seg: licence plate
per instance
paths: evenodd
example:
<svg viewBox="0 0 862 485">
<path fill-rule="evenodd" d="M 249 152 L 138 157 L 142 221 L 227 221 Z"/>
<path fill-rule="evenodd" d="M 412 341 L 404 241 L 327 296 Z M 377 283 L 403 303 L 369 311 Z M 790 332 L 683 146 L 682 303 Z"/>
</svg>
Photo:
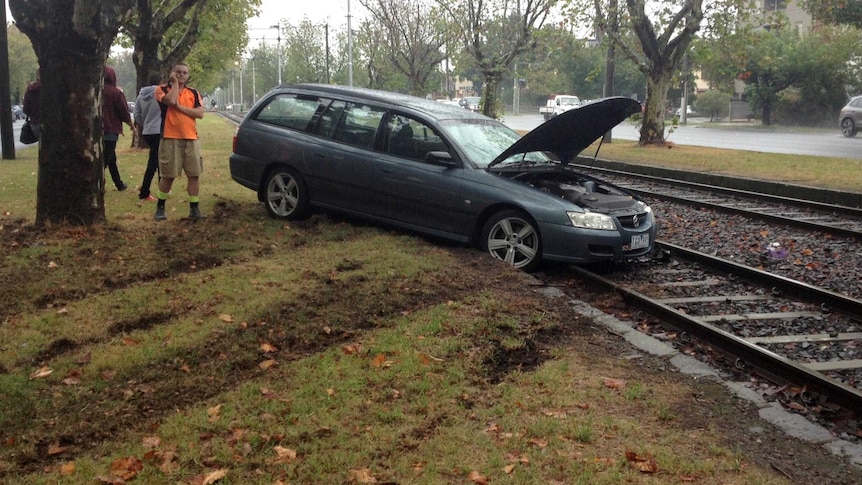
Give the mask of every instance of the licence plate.
<svg viewBox="0 0 862 485">
<path fill-rule="evenodd" d="M 650 242 L 649 234 L 642 234 L 640 235 L 636 235 L 632 236 L 630 247 L 631 250 L 645 248 L 649 246 Z"/>
</svg>

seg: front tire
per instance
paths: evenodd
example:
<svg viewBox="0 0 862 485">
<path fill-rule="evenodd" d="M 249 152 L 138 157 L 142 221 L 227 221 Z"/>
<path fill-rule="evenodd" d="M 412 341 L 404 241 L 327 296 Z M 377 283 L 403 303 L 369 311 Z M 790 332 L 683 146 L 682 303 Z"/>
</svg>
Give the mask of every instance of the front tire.
<svg viewBox="0 0 862 485">
<path fill-rule="evenodd" d="M 841 127 L 843 136 L 848 137 L 854 137 L 857 133 L 857 128 L 853 119 L 849 118 L 844 118 L 841 123 Z"/>
<path fill-rule="evenodd" d="M 541 237 L 535 224 L 527 214 L 518 210 L 506 210 L 493 215 L 484 225 L 481 232 L 481 249 L 495 257 L 518 269 L 528 272 L 536 270 L 541 264 Z"/>
<path fill-rule="evenodd" d="M 268 174 L 265 186 L 264 201 L 267 211 L 272 217 L 281 219 L 294 220 L 305 218 L 309 215 L 310 211 L 309 197 L 305 182 L 299 174 L 292 170 L 285 167 L 279 167 Z"/>
</svg>

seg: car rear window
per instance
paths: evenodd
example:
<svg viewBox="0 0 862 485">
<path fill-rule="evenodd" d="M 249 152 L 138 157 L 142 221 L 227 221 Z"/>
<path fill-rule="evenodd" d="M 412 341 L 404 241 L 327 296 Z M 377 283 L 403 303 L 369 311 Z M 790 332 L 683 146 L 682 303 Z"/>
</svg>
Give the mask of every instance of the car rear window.
<svg viewBox="0 0 862 485">
<path fill-rule="evenodd" d="M 255 120 L 275 125 L 298 130 L 305 131 L 308 127 L 321 102 L 315 97 L 302 97 L 291 94 L 281 94 L 272 98 L 270 102 L 261 109 L 257 114 Z"/>
</svg>

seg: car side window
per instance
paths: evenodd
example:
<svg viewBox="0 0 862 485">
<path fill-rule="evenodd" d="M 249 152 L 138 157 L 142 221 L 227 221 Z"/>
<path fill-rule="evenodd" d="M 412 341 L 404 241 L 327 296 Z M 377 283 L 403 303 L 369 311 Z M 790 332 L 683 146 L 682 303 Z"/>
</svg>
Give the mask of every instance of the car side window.
<svg viewBox="0 0 862 485">
<path fill-rule="evenodd" d="M 850 103 L 851 107 L 860 108 L 862 108 L 862 98 L 857 98 Z"/>
<path fill-rule="evenodd" d="M 287 94 L 283 94 L 275 97 L 257 113 L 255 119 L 262 122 L 275 125 L 302 131 L 306 131 L 319 107 L 320 101 L 315 97 L 299 97 L 295 95 Z"/>
<path fill-rule="evenodd" d="M 333 101 L 321 114 L 313 133 L 329 138 L 332 138 L 334 134 L 346 106 L 346 103 L 342 101 Z"/>
<path fill-rule="evenodd" d="M 385 114 L 384 110 L 363 104 L 350 102 L 342 104 L 341 113 L 337 120 L 332 139 L 351 145 L 363 148 L 372 148 L 382 120 Z M 333 102 L 331 108 L 338 102 Z"/>
<path fill-rule="evenodd" d="M 385 147 L 386 152 L 396 156 L 420 161 L 424 161 L 428 152 L 435 151 L 448 151 L 446 144 L 438 134 L 425 123 L 404 115 L 396 114 L 391 116 L 387 125 L 387 135 Z"/>
</svg>

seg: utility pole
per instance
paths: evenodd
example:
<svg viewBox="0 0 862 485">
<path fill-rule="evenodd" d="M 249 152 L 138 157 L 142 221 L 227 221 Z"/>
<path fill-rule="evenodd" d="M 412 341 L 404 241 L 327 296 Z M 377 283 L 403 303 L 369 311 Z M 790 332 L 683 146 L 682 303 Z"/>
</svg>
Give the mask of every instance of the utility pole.
<svg viewBox="0 0 862 485">
<path fill-rule="evenodd" d="M 515 61 L 513 65 L 513 115 L 519 115 L 519 87 L 517 73 L 517 61 Z"/>
<path fill-rule="evenodd" d="M 347 0 L 348 13 L 347 16 L 348 42 L 348 85 L 353 87 L 353 63 L 352 32 L 351 21 L 350 4 L 350 0 Z"/>
<path fill-rule="evenodd" d="M 330 85 L 330 58 L 329 35 L 329 27 L 327 22 L 325 25 L 325 45 L 326 55 L 325 59 L 326 63 L 326 83 Z"/>
</svg>

